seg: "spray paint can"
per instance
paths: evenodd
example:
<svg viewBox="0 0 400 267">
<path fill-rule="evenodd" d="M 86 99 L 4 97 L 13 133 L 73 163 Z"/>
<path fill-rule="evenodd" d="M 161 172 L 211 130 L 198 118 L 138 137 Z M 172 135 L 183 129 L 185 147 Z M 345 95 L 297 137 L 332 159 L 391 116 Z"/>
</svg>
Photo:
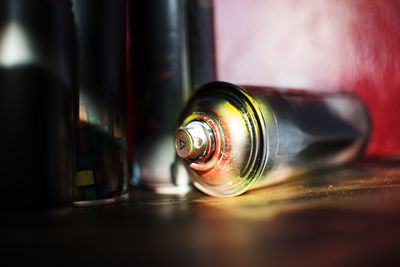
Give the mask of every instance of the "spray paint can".
<svg viewBox="0 0 400 267">
<path fill-rule="evenodd" d="M 82 206 L 114 203 L 128 198 L 128 176 L 126 154 L 125 115 L 126 45 L 126 0 L 74 0 L 73 9 L 78 36 L 79 50 L 79 70 L 80 74 L 79 81 L 79 122 L 76 128 L 76 177 L 74 206 Z"/>
<path fill-rule="evenodd" d="M 2 125 L 0 133 L 0 143 L 2 154 L 0 165 L 2 180 L 1 178 L 0 210 L 46 210 L 72 206 L 72 185 L 74 164 L 73 149 L 73 100 L 76 95 L 74 28 L 71 1 L 61 0 L 6 0 L 0 2 L 0 120 Z"/>
<path fill-rule="evenodd" d="M 130 121 L 134 123 L 133 128 L 135 128 L 133 142 L 133 163 L 134 183 L 153 188 L 173 186 L 171 176 L 171 165 L 175 159 L 174 146 L 174 133 L 177 119 L 185 101 L 189 94 L 187 50 L 184 9 L 186 1 L 182 0 L 149 0 L 147 1 L 130 1 L 130 35 L 132 67 L 130 73 L 132 81 L 133 93 L 132 104 L 134 108 L 134 115 Z"/>
<path fill-rule="evenodd" d="M 212 196 L 223 197 L 239 195 L 249 189 L 272 184 L 319 169 L 336 167 L 352 161 L 360 155 L 367 144 L 371 130 L 369 114 L 365 105 L 359 98 L 348 92 L 324 93 L 314 93 L 297 90 L 254 87 L 244 87 L 244 89 L 232 84 L 221 82 L 214 82 L 205 85 L 195 93 L 182 113 L 179 128 L 176 133 L 175 144 L 177 155 L 183 159 L 193 183 L 200 190 Z"/>
<path fill-rule="evenodd" d="M 174 133 L 179 115 L 190 94 L 201 84 L 215 80 L 213 24 L 212 15 L 213 6 L 211 0 L 150 0 L 146 1 L 130 1 L 130 52 L 131 64 L 130 75 L 133 91 L 131 101 L 134 110 L 130 111 L 129 128 L 133 132 L 130 136 L 132 141 L 130 157 L 133 163 L 133 184 L 153 188 L 158 192 L 171 192 L 187 190 L 190 182 L 180 161 L 176 161 L 174 150 Z"/>
<path fill-rule="evenodd" d="M 189 92 L 193 92 L 199 88 L 203 84 L 216 80 L 215 62 L 214 31 L 214 5 L 212 0 L 192 0 L 185 2 L 186 28 L 187 35 L 186 35 L 188 51 L 189 85 Z M 171 178 L 174 185 L 178 188 L 186 188 L 191 189 L 190 180 L 183 164 L 179 157 L 176 157 L 171 167 Z"/>
<path fill-rule="evenodd" d="M 191 92 L 198 89 L 202 85 L 208 82 L 216 81 L 215 60 L 214 27 L 214 2 L 211 0 L 191 0 L 186 2 L 187 39 L 189 55 L 188 55 L 190 74 L 190 84 Z"/>
</svg>

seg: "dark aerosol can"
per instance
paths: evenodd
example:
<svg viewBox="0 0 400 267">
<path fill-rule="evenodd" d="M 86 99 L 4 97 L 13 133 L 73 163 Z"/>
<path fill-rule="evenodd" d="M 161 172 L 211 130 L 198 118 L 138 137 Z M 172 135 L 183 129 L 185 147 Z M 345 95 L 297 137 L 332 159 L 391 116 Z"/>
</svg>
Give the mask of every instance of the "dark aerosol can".
<svg viewBox="0 0 400 267">
<path fill-rule="evenodd" d="M 132 82 L 133 94 L 131 98 L 129 129 L 133 132 L 130 136 L 133 144 L 130 148 L 130 156 L 133 162 L 133 183 L 153 188 L 158 191 L 179 190 L 176 186 L 184 189 L 190 182 L 180 163 L 175 161 L 174 144 L 174 134 L 179 114 L 191 93 L 201 84 L 215 80 L 212 5 L 212 0 L 149 0 L 145 1 L 130 1 L 130 47 L 131 65 L 129 78 Z"/>
<path fill-rule="evenodd" d="M 191 0 L 186 2 L 187 38 L 188 46 L 189 76 L 191 92 L 198 89 L 202 85 L 208 82 L 215 81 L 216 77 L 215 64 L 214 27 L 214 4 L 213 0 Z"/>
<path fill-rule="evenodd" d="M 365 105 L 359 98 L 348 92 L 324 93 L 314 93 L 297 90 L 254 87 L 241 88 L 232 84 L 221 82 L 214 82 L 205 85 L 194 95 L 183 112 L 176 135 L 175 143 L 177 155 L 184 159 L 194 185 L 203 192 L 216 197 L 222 197 L 239 195 L 249 189 L 279 182 L 291 177 L 302 175 L 318 169 L 336 167 L 349 162 L 361 154 L 368 141 L 371 129 L 369 114 Z"/>
<path fill-rule="evenodd" d="M 126 49 L 126 0 L 74 0 L 73 9 L 78 36 L 79 50 L 79 70 L 80 74 L 79 85 L 79 121 L 76 131 L 76 149 L 77 153 L 76 168 L 75 199 L 74 204 L 78 206 L 94 205 L 112 203 L 128 198 L 128 176 L 126 154 L 125 121 Z"/>
<path fill-rule="evenodd" d="M 170 170 L 175 156 L 173 138 L 175 125 L 184 101 L 189 94 L 187 60 L 187 50 L 185 26 L 184 6 L 186 1 L 180 0 L 150 0 L 146 1 L 130 1 L 130 8 L 131 51 L 132 62 L 130 76 L 132 80 L 133 92 L 132 104 L 134 108 L 134 116 L 129 120 L 134 123 L 135 133 L 133 151 L 133 159 L 134 163 L 133 170 L 135 183 L 151 187 L 161 187 L 172 186 Z"/>
<path fill-rule="evenodd" d="M 0 2 L 0 120 L 1 124 L 0 143 L 2 158 L 0 163 L 1 177 L 0 210 L 43 210 L 72 206 L 73 154 L 73 100 L 76 95 L 75 71 L 74 27 L 70 0 L 5 0 Z"/>
</svg>

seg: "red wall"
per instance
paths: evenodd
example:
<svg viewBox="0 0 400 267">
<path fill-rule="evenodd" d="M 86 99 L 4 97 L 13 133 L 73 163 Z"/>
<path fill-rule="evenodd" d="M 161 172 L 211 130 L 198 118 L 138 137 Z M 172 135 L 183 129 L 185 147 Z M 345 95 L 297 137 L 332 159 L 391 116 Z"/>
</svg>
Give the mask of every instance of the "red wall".
<svg viewBox="0 0 400 267">
<path fill-rule="evenodd" d="M 216 47 L 218 79 L 239 84 L 277 86 L 326 91 L 342 89 L 355 91 L 365 100 L 370 109 L 373 121 L 373 135 L 366 154 L 373 156 L 400 156 L 400 150 L 400 66 L 400 1 L 396 0 L 278 0 L 215 0 Z"/>
</svg>

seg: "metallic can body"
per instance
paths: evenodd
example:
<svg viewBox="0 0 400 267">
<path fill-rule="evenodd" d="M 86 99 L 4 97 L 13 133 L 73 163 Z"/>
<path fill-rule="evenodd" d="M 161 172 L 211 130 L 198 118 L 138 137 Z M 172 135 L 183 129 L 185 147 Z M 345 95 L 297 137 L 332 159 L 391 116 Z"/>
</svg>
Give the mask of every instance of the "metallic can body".
<svg viewBox="0 0 400 267">
<path fill-rule="evenodd" d="M 202 85 L 208 82 L 215 81 L 216 77 L 214 33 L 214 2 L 211 0 L 191 0 L 186 2 L 187 30 L 187 35 L 189 56 L 188 54 L 190 74 L 190 85 L 191 91 L 197 90 Z"/>
<path fill-rule="evenodd" d="M 83 206 L 113 203 L 128 198 L 128 175 L 126 153 L 125 114 L 126 58 L 126 0 L 120 0 L 109 1 L 103 0 L 74 0 L 73 10 L 77 29 L 80 56 L 79 67 L 79 121 L 76 128 L 76 176 L 74 206 Z"/>
<path fill-rule="evenodd" d="M 2 210 L 24 209 L 35 210 L 72 206 L 72 186 L 74 163 L 73 138 L 73 103 L 76 92 L 74 28 L 70 1 L 54 0 L 10 0 L 0 2 L 0 118 L 2 125 L 0 139 L 3 155 L 0 167 L 2 174 L 0 201 Z"/>
<path fill-rule="evenodd" d="M 178 186 L 187 187 L 190 182 L 186 174 L 181 173 L 182 165 L 175 159 L 174 146 L 174 133 L 179 115 L 190 94 L 201 84 L 214 80 L 215 76 L 212 8 L 212 0 L 195 0 L 191 1 L 181 0 L 150 0 L 146 1 L 129 1 L 130 53 L 131 65 L 129 78 L 132 82 L 132 96 L 131 101 L 134 110 L 130 112 L 130 128 L 134 132 L 131 136 L 132 144 L 133 180 L 133 184 L 159 189 Z"/>
<path fill-rule="evenodd" d="M 214 82 L 204 86 L 195 94 L 182 114 L 181 126 L 177 133 L 176 146 L 178 154 L 185 159 L 190 176 L 196 187 L 210 195 L 219 197 L 239 195 L 249 189 L 279 182 L 291 177 L 302 175 L 318 169 L 340 166 L 356 158 L 364 149 L 368 141 L 371 129 L 368 111 L 362 101 L 354 95 L 348 92 L 326 93 L 312 93 L 304 91 L 272 88 L 248 87 L 244 89 L 228 83 Z M 203 157 L 192 157 L 192 153 L 184 145 L 203 141 L 193 136 L 186 137 L 186 132 L 193 131 L 194 122 L 200 122 L 212 129 L 214 146 L 204 150 Z"/>
<path fill-rule="evenodd" d="M 129 2 L 130 18 L 131 69 L 129 74 L 132 81 L 133 93 L 132 104 L 134 108 L 132 119 L 134 131 L 133 140 L 133 169 L 134 183 L 150 187 L 172 187 L 171 166 L 175 158 L 173 143 L 173 136 L 179 114 L 185 100 L 189 94 L 187 51 L 184 8 L 186 0 L 149 0 L 147 1 L 133 1 Z"/>
</svg>

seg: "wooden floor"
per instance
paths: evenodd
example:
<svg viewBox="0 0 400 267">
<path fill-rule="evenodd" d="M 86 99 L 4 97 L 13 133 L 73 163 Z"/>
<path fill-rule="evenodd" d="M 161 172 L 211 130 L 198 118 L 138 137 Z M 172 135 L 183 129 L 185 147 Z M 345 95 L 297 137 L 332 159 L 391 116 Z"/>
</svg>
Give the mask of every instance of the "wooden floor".
<svg viewBox="0 0 400 267">
<path fill-rule="evenodd" d="M 276 266 L 382 266 L 400 265 L 400 160 L 371 160 L 357 163 L 351 167 L 322 174 L 294 179 L 282 184 L 249 192 L 239 197 L 224 199 L 211 198 L 197 191 L 193 191 L 185 195 L 162 195 L 136 188 L 132 189 L 130 201 L 117 205 L 97 207 L 68 209 L 53 214 L 22 215 L 2 218 L 2 228 L 0 239 L 0 252 L 3 261 L 10 260 L 15 265 L 46 264 L 50 266 Z"/>
</svg>

